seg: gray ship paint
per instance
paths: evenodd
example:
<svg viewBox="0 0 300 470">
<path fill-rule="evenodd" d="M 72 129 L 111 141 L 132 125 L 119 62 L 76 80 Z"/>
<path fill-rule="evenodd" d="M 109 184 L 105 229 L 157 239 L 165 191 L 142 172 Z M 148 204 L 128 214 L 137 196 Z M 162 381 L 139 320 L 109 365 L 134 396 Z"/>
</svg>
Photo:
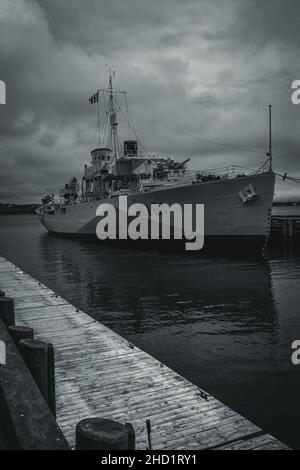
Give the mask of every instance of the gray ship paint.
<svg viewBox="0 0 300 470">
<path fill-rule="evenodd" d="M 150 210 L 145 204 L 139 203 L 135 203 L 128 206 L 127 196 L 119 196 L 118 211 L 113 204 L 107 203 L 100 204 L 97 208 L 96 216 L 101 218 L 96 227 L 96 235 L 101 240 L 111 239 L 112 240 L 118 239 L 125 240 L 129 238 L 132 240 L 142 239 L 143 240 L 160 240 L 158 239 L 169 240 L 172 238 L 176 240 L 188 240 L 185 244 L 185 250 L 190 251 L 202 250 L 204 243 L 204 204 L 185 204 L 173 203 L 170 207 L 167 203 L 159 204 L 150 204 Z"/>
</svg>

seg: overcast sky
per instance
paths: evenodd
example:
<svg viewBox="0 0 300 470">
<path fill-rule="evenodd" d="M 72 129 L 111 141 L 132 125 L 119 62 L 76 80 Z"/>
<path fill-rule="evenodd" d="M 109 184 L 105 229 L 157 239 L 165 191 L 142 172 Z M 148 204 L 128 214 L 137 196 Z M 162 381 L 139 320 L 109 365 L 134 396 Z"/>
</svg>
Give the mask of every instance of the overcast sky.
<svg viewBox="0 0 300 470">
<path fill-rule="evenodd" d="M 0 78 L 7 84 L 7 104 L 0 107 L 0 200 L 10 202 L 37 202 L 47 189 L 54 193 L 72 175 L 81 176 L 83 165 L 89 161 L 89 151 L 97 145 L 96 108 L 88 103 L 89 96 L 97 89 L 107 85 L 106 64 L 113 64 L 116 70 L 115 87 L 126 90 L 138 132 L 145 147 L 151 153 L 170 154 L 180 158 L 192 157 L 192 167 L 207 169 L 235 163 L 255 167 L 264 161 L 268 143 L 267 105 L 273 103 L 274 168 L 300 178 L 300 108 L 291 103 L 291 82 L 300 78 L 299 66 L 300 34 L 299 28 L 300 0 L 0 0 Z M 278 180 L 276 196 L 282 198 L 300 198 L 300 186 Z M 224 143 L 229 146 L 246 147 L 253 151 L 244 151 L 206 143 L 202 139 Z"/>
</svg>

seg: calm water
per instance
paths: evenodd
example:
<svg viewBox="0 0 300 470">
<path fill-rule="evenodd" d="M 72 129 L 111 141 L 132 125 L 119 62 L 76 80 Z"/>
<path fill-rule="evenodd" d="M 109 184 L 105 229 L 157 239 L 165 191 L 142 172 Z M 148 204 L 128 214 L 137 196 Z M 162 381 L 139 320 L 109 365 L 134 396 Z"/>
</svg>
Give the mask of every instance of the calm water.
<svg viewBox="0 0 300 470">
<path fill-rule="evenodd" d="M 145 350 L 285 442 L 300 449 L 300 366 L 296 367 L 291 364 L 291 343 L 300 337 L 300 253 L 271 253 L 268 259 L 207 257 L 200 254 L 195 255 L 146 252 L 129 249 L 121 249 L 54 237 L 47 234 L 35 216 L 0 216 L 0 253 L 83 310 L 138 345 Z"/>
</svg>

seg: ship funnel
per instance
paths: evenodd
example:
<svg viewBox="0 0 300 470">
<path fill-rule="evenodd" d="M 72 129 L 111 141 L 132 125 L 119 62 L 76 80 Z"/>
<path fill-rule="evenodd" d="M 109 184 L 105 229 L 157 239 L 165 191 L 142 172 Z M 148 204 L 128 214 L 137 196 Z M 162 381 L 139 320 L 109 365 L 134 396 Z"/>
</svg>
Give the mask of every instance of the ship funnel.
<svg viewBox="0 0 300 470">
<path fill-rule="evenodd" d="M 128 140 L 124 141 L 124 156 L 137 156 L 138 152 L 138 148 L 137 141 L 135 140 Z"/>
</svg>

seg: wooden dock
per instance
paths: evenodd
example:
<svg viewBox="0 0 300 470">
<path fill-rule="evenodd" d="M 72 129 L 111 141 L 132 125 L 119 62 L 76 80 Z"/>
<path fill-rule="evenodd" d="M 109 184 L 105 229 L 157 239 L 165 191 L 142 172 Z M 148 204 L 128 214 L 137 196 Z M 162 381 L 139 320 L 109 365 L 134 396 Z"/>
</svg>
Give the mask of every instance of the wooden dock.
<svg viewBox="0 0 300 470">
<path fill-rule="evenodd" d="M 151 419 L 152 435 L 152 448 L 157 450 L 168 449 L 180 450 L 223 449 L 267 450 L 288 449 L 286 446 L 181 376 L 83 312 L 79 310 L 45 286 L 5 259 L 0 257 L 0 289 L 15 300 L 16 324 L 33 327 L 35 334 L 35 338 L 52 343 L 55 351 L 56 377 L 56 411 L 57 421 L 63 433 L 73 448 L 75 444 L 75 426 L 80 420 L 97 416 L 114 420 L 122 423 L 131 422 L 136 432 L 136 449 L 147 449 L 148 443 L 146 420 Z"/>
<path fill-rule="evenodd" d="M 285 242 L 290 243 L 294 242 L 296 239 L 300 238 L 300 216 L 291 215 L 277 216 L 273 215 L 271 219 L 271 241 L 275 240 L 279 238 Z"/>
</svg>

